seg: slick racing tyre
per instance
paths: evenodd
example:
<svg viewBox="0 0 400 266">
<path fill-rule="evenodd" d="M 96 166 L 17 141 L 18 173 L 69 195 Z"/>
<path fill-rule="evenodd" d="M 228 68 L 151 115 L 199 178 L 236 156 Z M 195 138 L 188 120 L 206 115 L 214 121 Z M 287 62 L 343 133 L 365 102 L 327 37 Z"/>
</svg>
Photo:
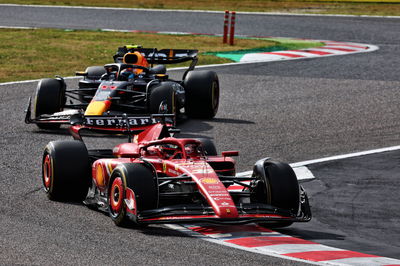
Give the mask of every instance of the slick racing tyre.
<svg viewBox="0 0 400 266">
<path fill-rule="evenodd" d="M 217 150 L 215 145 L 210 139 L 206 138 L 195 138 L 198 140 L 201 142 L 202 142 L 203 147 L 206 153 L 206 155 L 212 156 L 216 156 L 217 154 Z"/>
<path fill-rule="evenodd" d="M 87 72 L 87 74 L 86 78 L 89 79 L 94 80 L 98 80 L 100 79 L 102 75 L 106 73 L 104 66 L 91 66 L 86 68 L 85 72 Z"/>
<path fill-rule="evenodd" d="M 300 205 L 300 190 L 296 175 L 290 165 L 285 163 L 268 160 L 264 162 L 264 175 L 259 173 L 253 173 L 258 179 L 256 184 L 254 196 L 251 199 L 252 202 L 256 202 L 265 203 L 284 210 L 289 210 L 295 214 L 297 213 Z M 289 221 L 278 221 L 280 222 L 260 223 L 260 225 L 271 228 L 285 227 L 289 226 L 293 223 Z"/>
<path fill-rule="evenodd" d="M 125 227 L 132 225 L 138 225 L 137 219 L 137 215 L 142 211 L 157 208 L 158 202 L 158 188 L 152 171 L 142 164 L 136 163 L 127 163 L 119 166 L 114 169 L 110 180 L 110 186 L 108 190 L 108 203 L 109 215 L 116 225 Z"/>
<path fill-rule="evenodd" d="M 212 71 L 190 71 L 185 78 L 184 82 L 185 94 L 186 97 L 185 102 L 185 111 L 188 116 L 194 118 L 199 118 L 208 119 L 213 118 L 216 114 L 218 110 L 219 102 L 219 82 L 218 77 L 216 73 Z"/>
<path fill-rule="evenodd" d="M 83 142 L 75 140 L 64 140 L 62 141 L 51 141 L 46 147 L 44 151 L 42 163 L 42 178 L 45 192 L 47 193 L 49 199 L 60 201 L 83 201 L 89 188 L 90 176 L 90 166 L 88 152 Z"/>
<path fill-rule="evenodd" d="M 98 87 L 100 83 L 100 79 L 106 72 L 105 68 L 102 66 L 90 66 L 92 67 L 87 67 L 85 71 L 88 75 L 83 79 L 79 81 L 79 100 L 84 103 L 87 103 L 91 101 L 91 99 L 95 94 Z"/>
<path fill-rule="evenodd" d="M 175 91 L 171 82 L 165 82 L 167 83 L 162 83 L 151 88 L 150 92 L 149 101 L 149 113 L 154 114 L 164 113 L 169 114 L 176 114 L 177 110 L 176 109 L 176 98 Z"/>
<path fill-rule="evenodd" d="M 36 89 L 34 100 L 34 114 L 35 118 L 41 115 L 46 114 L 51 114 L 62 111 L 65 104 L 66 99 L 65 94 L 65 84 L 61 79 L 57 79 L 48 78 L 40 80 Z M 44 124 L 38 123 L 37 126 L 42 129 L 55 129 L 60 127 L 60 124 L 49 124 L 51 123 Z"/>
</svg>

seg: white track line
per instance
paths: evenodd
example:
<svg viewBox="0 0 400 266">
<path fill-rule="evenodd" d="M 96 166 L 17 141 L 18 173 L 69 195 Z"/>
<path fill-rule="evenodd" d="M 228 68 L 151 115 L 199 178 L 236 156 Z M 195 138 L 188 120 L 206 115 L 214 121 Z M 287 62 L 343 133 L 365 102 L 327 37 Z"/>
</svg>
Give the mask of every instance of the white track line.
<svg viewBox="0 0 400 266">
<path fill-rule="evenodd" d="M 224 14 L 224 11 L 197 10 L 189 10 L 179 9 L 181 10 L 173 9 L 160 9 L 138 8 L 124 8 L 102 7 L 76 6 L 68 6 L 46 5 L 31 5 L 9 4 L 0 4 L 0 6 L 21 7 L 55 8 L 76 9 L 82 9 L 105 10 L 118 10 L 156 12 L 168 12 L 201 13 L 220 14 Z M 399 20 L 400 16 L 387 16 L 365 15 L 355 15 L 333 14 L 311 14 L 297 13 L 275 12 L 253 12 L 237 11 L 236 14 L 251 15 L 281 16 L 299 16 L 322 17 L 348 17 L 383 18 L 395 18 Z"/>
<path fill-rule="evenodd" d="M 292 163 L 290 165 L 296 173 L 298 180 L 309 180 L 315 178 L 310 170 L 306 166 L 308 165 L 337 160 L 357 157 L 374 154 L 393 151 L 400 150 L 400 146 L 390 146 L 392 147 L 387 147 L 376 149 L 359 152 L 352 153 L 327 157 L 311 160 L 304 161 L 300 162 Z M 240 176 L 251 176 L 252 171 L 244 171 L 246 172 L 241 172 L 236 175 Z"/>
<path fill-rule="evenodd" d="M 327 157 L 322 158 L 318 159 L 310 160 L 294 163 L 291 164 L 292 167 L 304 166 L 312 164 L 320 163 L 329 161 L 338 160 L 356 157 L 374 154 L 392 151 L 400 150 L 400 146 L 390 146 L 392 147 L 387 147 L 376 149 L 358 152 L 346 154 Z"/>
</svg>

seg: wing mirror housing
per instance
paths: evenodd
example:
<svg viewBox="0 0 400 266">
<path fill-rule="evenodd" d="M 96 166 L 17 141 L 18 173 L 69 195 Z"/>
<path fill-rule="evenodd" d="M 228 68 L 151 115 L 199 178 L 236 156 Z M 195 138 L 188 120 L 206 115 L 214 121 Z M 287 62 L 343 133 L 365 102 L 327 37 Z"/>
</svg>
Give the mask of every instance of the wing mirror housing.
<svg viewBox="0 0 400 266">
<path fill-rule="evenodd" d="M 223 157 L 226 157 L 239 156 L 239 151 L 223 151 L 222 154 Z"/>
</svg>

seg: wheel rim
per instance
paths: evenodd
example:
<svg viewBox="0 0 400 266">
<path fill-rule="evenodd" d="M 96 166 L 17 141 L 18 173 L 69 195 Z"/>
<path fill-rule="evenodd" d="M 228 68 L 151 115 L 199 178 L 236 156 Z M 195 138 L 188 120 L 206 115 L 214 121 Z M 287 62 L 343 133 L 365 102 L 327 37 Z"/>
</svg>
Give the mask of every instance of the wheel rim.
<svg viewBox="0 0 400 266">
<path fill-rule="evenodd" d="M 49 154 L 48 153 L 45 157 L 43 165 L 43 183 L 46 191 L 48 191 L 50 189 L 52 176 L 52 168 L 51 159 Z"/>
<path fill-rule="evenodd" d="M 114 180 L 111 187 L 111 191 L 109 195 L 109 199 L 111 211 L 112 215 L 117 216 L 121 212 L 123 203 L 124 196 L 123 183 L 121 178 L 117 176 Z"/>
</svg>

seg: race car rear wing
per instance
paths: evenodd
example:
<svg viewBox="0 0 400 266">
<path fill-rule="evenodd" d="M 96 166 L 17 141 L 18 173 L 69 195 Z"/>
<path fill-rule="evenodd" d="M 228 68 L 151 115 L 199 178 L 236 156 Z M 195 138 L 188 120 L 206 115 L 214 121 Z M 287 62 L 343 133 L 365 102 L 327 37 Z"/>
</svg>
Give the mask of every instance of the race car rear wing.
<svg viewBox="0 0 400 266">
<path fill-rule="evenodd" d="M 115 62 L 119 63 L 123 62 L 123 56 L 127 53 L 131 53 L 136 51 L 141 53 L 145 57 L 149 64 L 173 64 L 185 62 L 190 61 L 194 62 L 194 66 L 197 62 L 197 58 L 198 50 L 180 49 L 163 49 L 159 50 L 156 48 L 141 48 L 136 46 L 130 45 L 126 45 L 128 46 L 119 47 L 117 53 L 113 57 Z"/>
</svg>

